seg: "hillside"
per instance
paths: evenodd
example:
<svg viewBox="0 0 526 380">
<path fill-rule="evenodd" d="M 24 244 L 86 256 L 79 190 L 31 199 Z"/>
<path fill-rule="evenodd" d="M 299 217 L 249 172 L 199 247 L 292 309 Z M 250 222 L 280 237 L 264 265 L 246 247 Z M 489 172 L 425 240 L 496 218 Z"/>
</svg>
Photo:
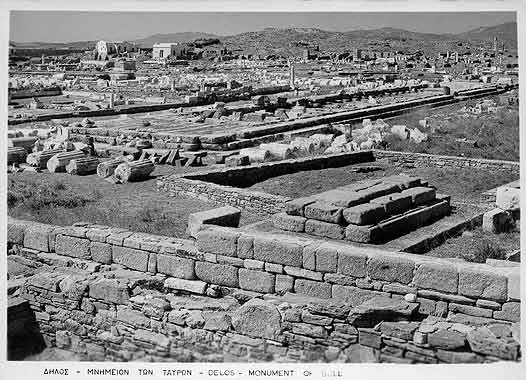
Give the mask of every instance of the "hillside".
<svg viewBox="0 0 526 380">
<path fill-rule="evenodd" d="M 458 37 L 460 38 L 472 40 L 492 40 L 496 36 L 501 41 L 517 42 L 517 25 L 514 21 L 509 23 L 501 24 L 496 26 L 484 27 L 477 28 L 464 33 L 459 34 Z"/>
<path fill-rule="evenodd" d="M 208 33 L 194 32 L 182 32 L 180 33 L 156 34 L 143 38 L 132 41 L 136 43 L 142 47 L 152 47 L 153 43 L 166 42 L 180 42 L 178 43 L 186 42 L 190 42 L 202 38 L 217 38 L 217 36 L 213 34 Z"/>
</svg>

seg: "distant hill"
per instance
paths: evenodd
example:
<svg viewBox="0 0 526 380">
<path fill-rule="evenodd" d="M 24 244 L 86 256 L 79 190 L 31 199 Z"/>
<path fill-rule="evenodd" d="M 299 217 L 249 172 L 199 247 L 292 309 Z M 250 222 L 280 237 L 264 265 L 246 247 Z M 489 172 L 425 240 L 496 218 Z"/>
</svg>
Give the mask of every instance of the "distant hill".
<svg viewBox="0 0 526 380">
<path fill-rule="evenodd" d="M 193 32 L 183 32 L 179 33 L 157 34 L 143 38 L 132 41 L 136 43 L 142 47 L 152 47 L 153 43 L 164 42 L 178 42 L 180 43 L 185 42 L 189 42 L 193 41 L 197 39 L 206 38 L 218 38 L 218 36 L 209 33 Z"/>
<path fill-rule="evenodd" d="M 517 25 L 514 21 L 509 23 L 507 23 L 494 26 L 485 27 L 481 27 L 456 35 L 460 38 L 472 40 L 492 40 L 495 36 L 501 41 L 517 41 Z"/>
</svg>

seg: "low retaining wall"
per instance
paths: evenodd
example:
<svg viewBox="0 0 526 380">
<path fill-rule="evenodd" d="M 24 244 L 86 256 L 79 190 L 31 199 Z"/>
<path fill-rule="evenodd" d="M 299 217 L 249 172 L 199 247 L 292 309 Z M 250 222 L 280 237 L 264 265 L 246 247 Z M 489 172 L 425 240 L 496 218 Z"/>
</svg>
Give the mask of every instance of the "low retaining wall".
<svg viewBox="0 0 526 380">
<path fill-rule="evenodd" d="M 512 337 L 520 321 L 519 267 L 505 268 L 356 247 L 289 236 L 250 232 L 224 227 L 212 227 L 198 232 L 196 242 L 137 233 L 121 229 L 87 224 L 70 227 L 59 227 L 10 219 L 8 226 L 8 241 L 11 249 L 53 268 L 29 278 L 20 291 L 22 297 L 29 300 L 48 345 L 69 349 L 94 360 L 163 360 L 168 357 L 179 360 L 259 361 L 283 359 L 290 361 L 353 361 L 353 352 L 364 350 L 371 355 L 371 360 L 413 362 L 476 362 L 519 359 L 519 343 Z"/>
<path fill-rule="evenodd" d="M 286 160 L 218 170 L 201 171 L 197 173 L 167 176 L 159 179 L 156 184 L 157 190 L 166 192 L 174 196 L 186 196 L 205 200 L 221 204 L 225 204 L 269 215 L 280 212 L 286 209 L 284 205 L 290 198 L 254 191 L 247 190 L 243 188 L 276 176 L 308 170 L 318 170 L 328 168 L 345 166 L 360 163 L 374 161 L 374 157 L 371 151 L 355 152 Z"/>
<path fill-rule="evenodd" d="M 393 165 L 398 166 L 430 167 L 445 168 L 471 168 L 495 171 L 504 171 L 520 174 L 520 163 L 513 161 L 494 160 L 437 155 L 418 153 L 403 152 L 379 150 L 373 150 L 376 159 L 388 159 Z"/>
</svg>

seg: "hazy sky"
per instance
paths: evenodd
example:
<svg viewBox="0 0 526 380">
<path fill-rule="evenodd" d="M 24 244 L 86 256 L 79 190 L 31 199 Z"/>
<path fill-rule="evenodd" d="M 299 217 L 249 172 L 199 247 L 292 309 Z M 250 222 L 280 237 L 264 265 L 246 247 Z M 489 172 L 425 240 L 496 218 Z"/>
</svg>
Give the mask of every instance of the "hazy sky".
<svg viewBox="0 0 526 380">
<path fill-rule="evenodd" d="M 482 26 L 490 26 L 517 20 L 515 12 L 415 13 L 248 13 L 166 13 L 144 12 L 77 12 L 35 11 L 13 11 L 10 18 L 10 40 L 17 42 L 58 42 L 105 39 L 110 40 L 131 40 L 159 33 L 192 32 L 206 32 L 221 35 L 229 35 L 271 27 L 285 28 L 290 27 L 313 27 L 329 30 L 341 31 L 387 27 L 392 27 L 421 32 L 438 33 L 459 33 Z"/>
</svg>

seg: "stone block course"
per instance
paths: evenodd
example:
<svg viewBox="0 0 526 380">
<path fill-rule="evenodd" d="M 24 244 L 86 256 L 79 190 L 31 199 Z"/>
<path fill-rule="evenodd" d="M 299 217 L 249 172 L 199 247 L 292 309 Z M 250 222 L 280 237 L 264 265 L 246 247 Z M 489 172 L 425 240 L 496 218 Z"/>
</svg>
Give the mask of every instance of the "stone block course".
<svg viewBox="0 0 526 380">
<path fill-rule="evenodd" d="M 353 249 L 343 249 L 339 250 L 337 267 L 337 272 L 344 275 L 359 278 L 365 277 L 366 273 L 367 255 L 359 252 Z"/>
<path fill-rule="evenodd" d="M 191 280 L 195 278 L 194 261 L 190 259 L 178 257 L 173 255 L 169 255 L 157 254 L 157 271 L 164 274 L 178 278 L 184 279 Z"/>
<path fill-rule="evenodd" d="M 337 268 L 338 258 L 338 251 L 333 247 L 327 244 L 321 244 L 315 252 L 316 271 L 323 272 L 336 272 Z"/>
<path fill-rule="evenodd" d="M 371 199 L 370 203 L 379 205 L 383 207 L 385 214 L 389 215 L 398 214 L 407 211 L 411 207 L 412 203 L 412 198 L 409 194 L 405 195 L 400 193 L 396 193 L 394 194 L 387 195 L 377 198 Z"/>
<path fill-rule="evenodd" d="M 304 213 L 306 218 L 313 219 L 330 223 L 339 224 L 342 219 L 342 208 L 330 204 L 326 202 L 316 202 L 306 206 Z"/>
<path fill-rule="evenodd" d="M 310 219 L 308 219 L 305 224 L 305 232 L 308 234 L 328 238 L 332 239 L 339 240 L 343 239 L 345 235 L 345 228 L 337 224 Z"/>
<path fill-rule="evenodd" d="M 38 224 L 29 224 L 24 233 L 24 247 L 33 249 L 45 252 L 51 252 L 49 241 L 49 236 L 52 232 L 54 230 L 54 226 L 50 226 L 42 224 Z"/>
<path fill-rule="evenodd" d="M 225 265 L 208 263 L 209 262 L 195 262 L 195 273 L 197 278 L 208 283 L 218 285 L 234 287 L 238 287 L 239 283 L 238 278 L 238 268 Z"/>
<path fill-rule="evenodd" d="M 118 246 L 112 246 L 112 260 L 114 263 L 123 265 L 128 268 L 139 271 L 146 272 L 148 266 L 149 252 Z"/>
<path fill-rule="evenodd" d="M 404 259 L 398 257 L 384 256 L 377 256 L 370 259 L 368 263 L 368 274 L 372 279 L 383 280 L 392 282 L 396 282 L 404 284 L 409 284 L 413 277 L 414 262 L 410 260 Z"/>
<path fill-rule="evenodd" d="M 92 241 L 90 245 L 90 250 L 91 256 L 93 260 L 105 264 L 112 264 L 112 247 L 111 245 L 95 241 Z"/>
<path fill-rule="evenodd" d="M 360 225 L 368 225 L 376 223 L 384 217 L 385 211 L 383 205 L 376 204 L 372 203 L 364 203 L 343 210 L 343 217 L 346 222 L 351 224 Z"/>
<path fill-rule="evenodd" d="M 241 289 L 263 293 L 274 293 L 275 287 L 275 275 L 266 272 L 241 268 L 239 271 L 239 285 Z"/>
<path fill-rule="evenodd" d="M 432 263 L 426 263 L 419 265 L 415 272 L 413 283 L 419 288 L 429 289 L 451 293 L 456 293 L 458 289 L 458 272 L 456 267 L 452 265 L 448 265 Z"/>
<path fill-rule="evenodd" d="M 293 240 L 288 240 L 283 237 L 268 235 L 267 236 L 261 235 L 257 235 L 254 239 L 254 253 L 253 258 L 257 260 L 280 264 L 301 267 L 303 260 L 303 247 Z"/>
<path fill-rule="evenodd" d="M 196 233 L 196 237 L 197 247 L 199 251 L 223 255 L 226 256 L 237 256 L 237 243 L 240 233 L 227 228 L 214 227 L 212 228 L 206 228 L 201 230 Z"/>
<path fill-rule="evenodd" d="M 55 247 L 56 254 L 83 259 L 91 259 L 90 246 L 90 242 L 88 239 L 73 237 L 62 235 L 58 235 L 56 238 Z"/>
<path fill-rule="evenodd" d="M 466 268 L 462 268 L 459 272 L 459 294 L 470 297 L 481 298 L 497 301 L 505 301 L 507 298 L 507 278 L 502 275 L 488 271 L 478 270 Z"/>
<path fill-rule="evenodd" d="M 305 229 L 305 223 L 307 219 L 303 217 L 299 216 L 289 215 L 285 213 L 279 213 L 272 216 L 272 221 L 275 227 L 283 230 L 295 232 L 303 232 Z"/>
<path fill-rule="evenodd" d="M 350 241 L 362 243 L 371 243 L 379 241 L 382 237 L 382 232 L 379 226 L 361 226 L 350 224 L 345 228 L 345 239 Z"/>
<path fill-rule="evenodd" d="M 323 298 L 331 298 L 331 285 L 326 283 L 304 279 L 295 279 L 294 290 L 296 293 L 303 294 L 309 296 Z"/>
</svg>

